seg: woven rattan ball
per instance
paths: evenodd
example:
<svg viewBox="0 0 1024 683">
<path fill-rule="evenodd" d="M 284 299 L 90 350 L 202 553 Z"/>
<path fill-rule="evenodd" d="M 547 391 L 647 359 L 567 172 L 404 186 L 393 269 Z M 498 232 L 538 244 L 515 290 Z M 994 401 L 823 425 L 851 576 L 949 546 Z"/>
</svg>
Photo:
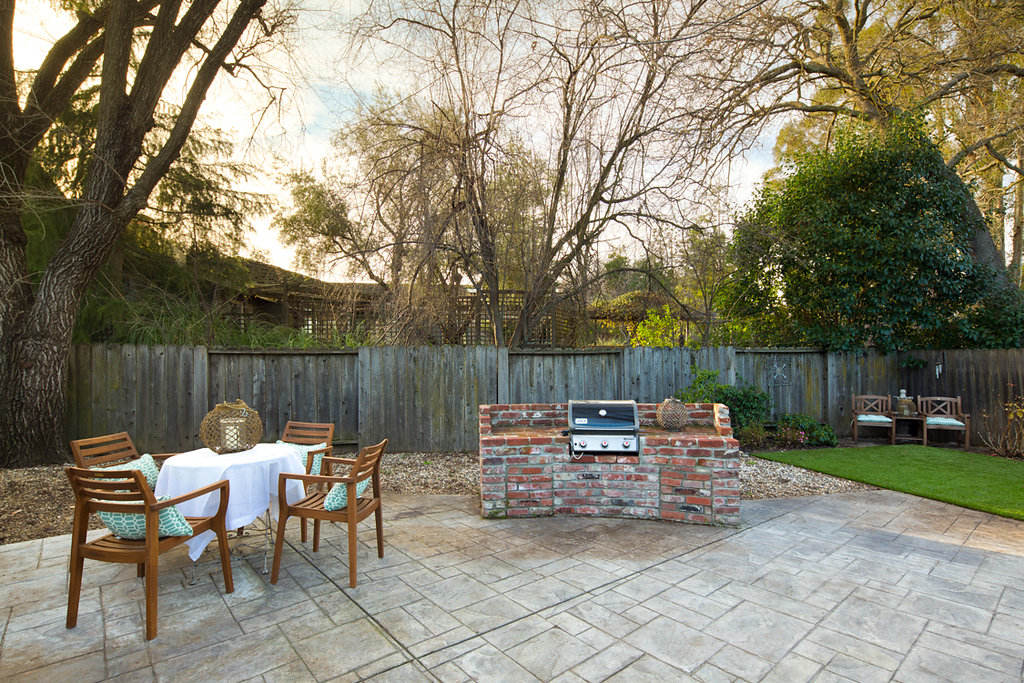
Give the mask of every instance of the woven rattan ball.
<svg viewBox="0 0 1024 683">
<path fill-rule="evenodd" d="M 664 429 L 671 431 L 679 431 L 684 429 L 686 425 L 688 416 L 685 404 L 677 399 L 673 398 L 668 398 L 658 405 L 656 417 L 656 424 Z"/>
<path fill-rule="evenodd" d="M 203 418 L 199 431 L 200 438 L 206 447 L 219 454 L 247 450 L 258 444 L 264 433 L 263 425 L 258 413 L 239 398 L 233 402 L 220 403 Z"/>
</svg>

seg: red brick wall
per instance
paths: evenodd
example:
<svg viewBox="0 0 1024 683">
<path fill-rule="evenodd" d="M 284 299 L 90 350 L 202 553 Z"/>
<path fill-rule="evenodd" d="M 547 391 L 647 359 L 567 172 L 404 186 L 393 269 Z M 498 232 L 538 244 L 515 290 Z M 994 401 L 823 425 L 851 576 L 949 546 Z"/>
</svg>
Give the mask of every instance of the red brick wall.
<svg viewBox="0 0 1024 683">
<path fill-rule="evenodd" d="M 595 456 L 577 460 L 568 456 L 569 437 L 560 434 L 567 426 L 567 404 L 542 404 L 484 405 L 479 408 L 482 512 L 487 517 L 538 516 L 560 514 L 658 518 L 712 524 L 739 524 L 739 444 L 733 439 L 727 407 L 719 404 L 686 404 L 692 431 L 667 432 L 653 428 L 657 404 L 639 404 L 638 409 L 642 427 L 639 457 Z"/>
</svg>

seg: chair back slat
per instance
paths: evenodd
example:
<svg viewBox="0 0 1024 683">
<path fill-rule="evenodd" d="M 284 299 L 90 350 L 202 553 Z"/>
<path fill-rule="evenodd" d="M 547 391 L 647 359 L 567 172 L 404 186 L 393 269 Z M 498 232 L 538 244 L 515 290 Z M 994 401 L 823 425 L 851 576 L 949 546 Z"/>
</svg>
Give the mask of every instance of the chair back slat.
<svg viewBox="0 0 1024 683">
<path fill-rule="evenodd" d="M 285 442 L 306 445 L 313 445 L 325 442 L 329 447 L 333 442 L 334 423 L 316 423 L 289 421 L 286 425 L 281 440 Z"/>
<path fill-rule="evenodd" d="M 886 395 L 857 395 L 853 397 L 853 414 L 876 414 L 889 415 L 891 412 L 891 398 Z"/>
<path fill-rule="evenodd" d="M 947 397 L 929 396 L 920 398 L 919 410 L 925 415 L 932 417 L 942 417 L 957 418 L 962 414 L 960 397 Z"/>
<path fill-rule="evenodd" d="M 136 448 L 127 432 L 71 441 L 72 454 L 77 467 L 86 468 L 103 465 L 107 465 L 138 458 L 139 454 Z"/>
<path fill-rule="evenodd" d="M 66 472 L 78 503 L 86 508 L 89 512 L 101 511 L 124 512 L 145 512 L 147 507 L 156 503 L 156 499 L 149 487 L 143 474 L 138 470 L 92 470 L 84 468 L 68 467 Z"/>
<path fill-rule="evenodd" d="M 359 478 L 370 472 L 377 473 L 388 440 L 384 439 L 383 441 L 376 445 L 364 447 L 360 450 L 355 463 L 352 468 L 350 475 Z"/>
</svg>

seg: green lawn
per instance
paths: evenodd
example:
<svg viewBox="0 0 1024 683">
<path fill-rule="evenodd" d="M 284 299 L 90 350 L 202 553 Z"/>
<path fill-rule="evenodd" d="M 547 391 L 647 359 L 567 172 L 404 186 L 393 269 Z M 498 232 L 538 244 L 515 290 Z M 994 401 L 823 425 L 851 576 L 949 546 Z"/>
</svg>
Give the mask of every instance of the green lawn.
<svg viewBox="0 0 1024 683">
<path fill-rule="evenodd" d="M 887 446 L 802 450 L 753 454 L 758 457 L 789 464 L 832 475 L 1016 519 L 1024 519 L 1024 462 L 954 450 L 914 445 Z"/>
</svg>

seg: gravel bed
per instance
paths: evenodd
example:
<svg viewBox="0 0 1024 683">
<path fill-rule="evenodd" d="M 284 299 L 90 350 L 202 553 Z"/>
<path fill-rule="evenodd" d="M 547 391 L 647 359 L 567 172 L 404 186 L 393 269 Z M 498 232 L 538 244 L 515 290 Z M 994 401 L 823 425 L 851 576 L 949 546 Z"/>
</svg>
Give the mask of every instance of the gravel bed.
<svg viewBox="0 0 1024 683">
<path fill-rule="evenodd" d="M 62 464 L 13 469 L 0 469 L 0 545 L 9 543 L 70 533 L 73 513 L 73 497 Z M 405 453 L 385 454 L 381 467 L 383 493 L 479 495 L 479 461 L 476 452 L 446 452 L 442 453 Z M 751 456 L 744 455 L 740 472 L 746 500 L 824 494 L 869 489 L 874 487 Z"/>
<path fill-rule="evenodd" d="M 786 464 L 760 458 L 747 454 L 743 457 L 740 469 L 740 478 L 743 483 L 743 499 L 764 499 L 799 496 L 829 494 L 878 488 L 862 483 L 848 480 Z"/>
</svg>

